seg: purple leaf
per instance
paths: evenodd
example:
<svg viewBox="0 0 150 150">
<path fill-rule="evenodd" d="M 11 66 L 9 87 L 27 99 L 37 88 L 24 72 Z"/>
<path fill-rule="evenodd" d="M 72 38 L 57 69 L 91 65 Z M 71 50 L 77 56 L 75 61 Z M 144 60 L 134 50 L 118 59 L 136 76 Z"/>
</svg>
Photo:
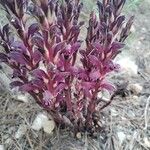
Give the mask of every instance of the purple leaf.
<svg viewBox="0 0 150 150">
<path fill-rule="evenodd" d="M 46 90 L 46 88 L 47 88 L 45 84 L 42 80 L 38 79 L 33 79 L 32 82 L 33 85 L 37 87 L 39 88 L 37 89 L 42 89 Z"/>
<path fill-rule="evenodd" d="M 87 72 L 84 70 L 80 68 L 78 70 L 78 75 L 76 76 L 80 79 L 78 80 L 87 80 L 88 78 Z"/>
<path fill-rule="evenodd" d="M 88 79 L 88 75 L 85 73 L 82 73 L 78 74 L 79 81 L 80 80 L 87 80 Z"/>
<path fill-rule="evenodd" d="M 31 72 L 34 77 L 42 79 L 42 78 L 49 79 L 48 75 L 45 73 L 46 72 L 41 69 L 36 69 Z"/>
<path fill-rule="evenodd" d="M 19 33 L 21 33 L 22 32 L 22 28 L 21 23 L 19 19 L 20 18 L 12 18 L 11 21 L 11 23 L 17 31 Z"/>
<path fill-rule="evenodd" d="M 71 65 L 68 69 L 68 71 L 72 74 L 70 75 L 77 76 L 78 74 L 78 67 L 72 66 Z"/>
<path fill-rule="evenodd" d="M 67 85 L 64 83 L 59 83 L 55 89 L 56 96 L 59 92 L 60 94 L 66 87 L 67 89 Z"/>
<path fill-rule="evenodd" d="M 34 36 L 32 38 L 32 44 L 37 46 L 41 48 L 45 47 L 44 46 L 44 40 L 41 34 L 39 33 L 38 33 L 34 34 Z"/>
<path fill-rule="evenodd" d="M 6 54 L 2 53 L 0 53 L 0 62 L 8 62 L 8 56 Z"/>
<path fill-rule="evenodd" d="M 46 16 L 47 16 L 48 10 L 48 5 L 49 1 L 47 0 L 40 0 L 42 10 L 43 10 Z"/>
<path fill-rule="evenodd" d="M 84 58 L 86 55 L 86 51 L 84 50 L 80 50 L 79 52 Z"/>
<path fill-rule="evenodd" d="M 64 101 L 65 97 L 61 94 L 63 93 L 58 93 L 56 97 L 56 102 L 60 103 L 60 102 Z"/>
<path fill-rule="evenodd" d="M 124 44 L 120 42 L 115 41 L 115 42 L 112 43 L 111 49 L 114 51 L 118 50 L 124 47 L 125 44 Z"/>
<path fill-rule="evenodd" d="M 10 44 L 11 49 L 18 49 L 18 48 L 22 49 L 23 48 L 24 50 L 25 47 L 23 43 L 24 42 L 19 41 L 15 41 Z"/>
<path fill-rule="evenodd" d="M 2 32 L 3 36 L 4 36 L 8 37 L 9 35 L 9 31 L 10 27 L 9 24 L 7 24 L 3 26 Z"/>
<path fill-rule="evenodd" d="M 20 41 L 14 41 L 10 46 L 12 50 L 18 50 L 23 52 L 26 53 L 26 49 L 27 50 L 23 43 Z"/>
<path fill-rule="evenodd" d="M 102 52 L 103 48 L 103 47 L 100 43 L 96 42 L 92 44 L 93 47 L 97 50 L 99 51 L 97 52 Z"/>
<path fill-rule="evenodd" d="M 72 34 L 77 35 L 79 34 L 80 30 L 80 25 L 73 25 L 70 31 Z"/>
<path fill-rule="evenodd" d="M 38 88 L 31 83 L 26 83 L 28 84 L 25 84 L 21 86 L 20 86 L 19 90 L 20 88 L 20 91 L 31 92 L 37 89 Z"/>
<path fill-rule="evenodd" d="M 40 62 L 42 55 L 40 51 L 39 50 L 35 50 L 33 54 L 32 53 L 33 60 L 34 58 L 34 63 L 36 64 Z"/>
<path fill-rule="evenodd" d="M 31 38 L 33 36 L 35 32 L 39 31 L 39 27 L 38 23 L 34 23 L 31 25 L 30 26 L 28 29 L 28 39 L 31 35 Z"/>
<path fill-rule="evenodd" d="M 100 78 L 100 71 L 98 70 L 92 70 L 92 72 L 90 72 L 89 76 L 92 81 L 95 81 Z"/>
<path fill-rule="evenodd" d="M 125 19 L 125 16 L 119 16 L 117 19 L 116 24 L 117 22 L 117 27 L 120 27 Z"/>
<path fill-rule="evenodd" d="M 92 94 L 90 90 L 88 89 L 83 89 L 85 96 L 86 97 L 90 99 L 92 99 Z"/>
<path fill-rule="evenodd" d="M 103 81 L 100 86 L 100 87 L 109 91 L 110 93 L 116 90 L 115 86 L 111 83 L 106 81 Z"/>
<path fill-rule="evenodd" d="M 18 63 L 25 65 L 27 62 L 24 56 L 21 52 L 13 51 L 9 53 L 9 57 Z"/>
<path fill-rule="evenodd" d="M 13 88 L 19 86 L 19 87 L 23 85 L 24 83 L 20 81 L 14 81 L 10 83 L 10 87 Z"/>
<path fill-rule="evenodd" d="M 51 92 L 47 90 L 45 92 L 44 90 L 43 97 L 43 104 L 46 106 L 50 106 L 52 102 L 53 96 Z"/>
<path fill-rule="evenodd" d="M 104 7 L 102 3 L 99 1 L 97 1 L 98 8 L 99 10 L 100 16 L 103 15 L 104 11 Z"/>
<path fill-rule="evenodd" d="M 89 55 L 88 57 L 90 61 L 91 64 L 97 67 L 100 65 L 100 61 L 97 57 L 93 55 Z"/>
<path fill-rule="evenodd" d="M 103 67 L 104 65 L 103 71 L 106 73 L 108 73 L 117 69 L 116 67 L 119 67 L 117 66 L 112 62 L 114 61 L 108 60 L 104 62 L 103 63 Z"/>
<path fill-rule="evenodd" d="M 95 83 L 91 82 L 82 82 L 81 85 L 83 89 L 85 89 L 89 90 L 95 87 Z"/>
<path fill-rule="evenodd" d="M 75 43 L 71 46 L 71 54 L 75 53 L 80 47 L 81 45 L 81 41 L 79 41 Z"/>
<path fill-rule="evenodd" d="M 57 52 L 61 50 L 62 51 L 65 47 L 66 42 L 61 42 L 53 46 L 53 48 L 52 48 L 54 52 L 54 57 L 57 53 Z"/>
<path fill-rule="evenodd" d="M 13 78 L 20 77 L 22 74 L 20 69 L 13 69 Z"/>
<path fill-rule="evenodd" d="M 57 72 L 55 75 L 54 81 L 57 82 L 61 82 L 65 80 L 70 74 L 69 72 Z"/>
</svg>

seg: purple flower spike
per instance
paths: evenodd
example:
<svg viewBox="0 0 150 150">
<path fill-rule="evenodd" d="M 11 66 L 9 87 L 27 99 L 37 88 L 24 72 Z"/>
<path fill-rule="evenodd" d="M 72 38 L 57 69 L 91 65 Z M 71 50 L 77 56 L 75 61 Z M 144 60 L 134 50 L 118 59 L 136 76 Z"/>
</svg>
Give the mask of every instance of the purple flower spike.
<svg viewBox="0 0 150 150">
<path fill-rule="evenodd" d="M 2 50 L 0 53 L 0 62 L 4 63 L 13 69 L 12 77 L 13 81 L 10 85 L 11 89 L 17 87 L 21 91 L 29 93 L 36 101 L 43 108 L 54 118 L 58 125 L 65 125 L 75 132 L 77 132 L 85 130 L 91 134 L 100 130 L 99 121 L 95 119 L 94 115 L 110 104 L 111 100 L 99 109 L 99 100 L 98 93 L 107 90 L 112 95 L 116 89 L 113 84 L 106 80 L 107 77 L 111 72 L 119 70 L 119 65 L 115 64 L 113 60 L 122 50 L 124 46 L 124 42 L 130 33 L 130 29 L 133 22 L 134 17 L 131 17 L 127 23 L 125 23 L 125 16 L 120 13 L 125 3 L 125 0 L 97 0 L 98 14 L 97 16 L 94 11 L 90 13 L 89 23 L 85 37 L 85 39 L 80 39 L 81 30 L 85 23 L 80 18 L 81 11 L 82 13 L 83 3 L 79 0 L 1 0 L 1 4 L 7 15 L 9 23 L 0 28 L 0 43 Z"/>
</svg>

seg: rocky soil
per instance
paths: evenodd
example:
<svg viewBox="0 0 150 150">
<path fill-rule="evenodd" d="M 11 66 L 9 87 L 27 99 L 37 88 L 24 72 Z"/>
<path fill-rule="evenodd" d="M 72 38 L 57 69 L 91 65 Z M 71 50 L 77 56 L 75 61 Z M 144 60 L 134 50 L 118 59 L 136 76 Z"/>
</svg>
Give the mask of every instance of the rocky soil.
<svg viewBox="0 0 150 150">
<path fill-rule="evenodd" d="M 132 33 L 126 42 L 126 46 L 122 53 L 117 57 L 116 61 L 121 65 L 122 69 L 118 74 L 114 74 L 110 77 L 111 81 L 115 83 L 118 88 L 118 92 L 110 106 L 101 112 L 101 123 L 105 129 L 93 138 L 90 137 L 85 134 L 78 133 L 77 137 L 75 137 L 66 129 L 62 130 L 56 127 L 49 115 L 44 112 L 44 110 L 35 104 L 34 100 L 27 95 L 16 94 L 15 92 L 9 91 L 9 70 L 7 71 L 5 66 L 1 66 L 0 71 L 0 150 L 149 150 L 150 148 L 150 18 L 149 20 L 150 13 L 149 8 L 150 4 L 150 0 L 128 0 L 124 11 L 128 16 L 135 15 L 135 21 L 132 29 Z M 88 10 L 93 9 L 92 4 L 87 4 L 82 17 L 86 19 L 87 17 Z M 0 12 L 1 24 L 5 23 L 5 16 Z M 48 125 L 51 129 L 46 129 Z M 109 95 L 105 94 L 106 98 Z"/>
</svg>

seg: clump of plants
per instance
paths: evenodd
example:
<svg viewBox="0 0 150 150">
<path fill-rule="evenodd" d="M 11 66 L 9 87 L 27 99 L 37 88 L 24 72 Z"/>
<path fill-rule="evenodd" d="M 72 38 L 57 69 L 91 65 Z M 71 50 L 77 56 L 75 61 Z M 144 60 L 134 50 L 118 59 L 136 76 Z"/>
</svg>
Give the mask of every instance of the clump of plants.
<svg viewBox="0 0 150 150">
<path fill-rule="evenodd" d="M 3 50 L 0 54 L 0 61 L 8 65 L 13 70 L 11 88 L 17 87 L 20 91 L 29 93 L 34 98 L 38 104 L 51 114 L 57 124 L 61 126 L 65 125 L 75 132 L 82 131 L 86 131 L 92 133 L 101 129 L 98 118 L 94 116 L 110 104 L 110 101 L 105 103 L 97 95 L 104 90 L 108 90 L 112 95 L 116 88 L 109 81 L 105 80 L 110 73 L 119 69 L 119 66 L 113 62 L 114 58 L 120 53 L 124 45 L 124 41 L 128 36 L 130 32 L 130 28 L 133 22 L 133 18 L 132 16 L 126 24 L 125 21 L 125 16 L 121 14 L 122 9 L 125 3 L 125 0 L 109 0 L 97 1 L 98 14 L 94 12 L 91 12 L 87 29 L 87 34 L 85 35 L 85 39 L 80 39 L 79 37 L 82 32 L 82 28 L 86 26 L 80 17 L 81 11 L 82 13 L 83 3 L 79 0 L 1 0 L 1 4 L 6 13 L 9 23 L 0 28 L 0 39 Z"/>
</svg>

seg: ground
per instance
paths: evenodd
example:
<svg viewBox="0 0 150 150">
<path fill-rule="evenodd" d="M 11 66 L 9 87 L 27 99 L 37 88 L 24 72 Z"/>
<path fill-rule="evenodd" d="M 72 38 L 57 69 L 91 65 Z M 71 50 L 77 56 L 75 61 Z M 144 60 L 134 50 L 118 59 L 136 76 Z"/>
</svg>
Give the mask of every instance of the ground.
<svg viewBox="0 0 150 150">
<path fill-rule="evenodd" d="M 123 87 L 124 83 L 128 83 L 127 88 L 126 86 L 121 90 L 125 95 L 122 96 L 121 92 L 114 99 L 112 103 L 108 108 L 104 109 L 101 113 L 101 123 L 105 129 L 94 138 L 89 137 L 85 134 L 77 137 L 76 139 L 67 129 L 61 131 L 58 127 L 51 135 L 47 134 L 42 130 L 36 131 L 31 128 L 32 123 L 38 113 L 45 111 L 35 104 L 34 100 L 31 99 L 28 103 L 21 102 L 14 98 L 13 98 L 11 94 L 6 91 L 0 92 L 0 145 L 4 145 L 5 149 L 12 150 L 81 150 L 146 150 L 150 150 L 150 80 L 150 65 L 149 67 L 150 59 L 150 46 L 149 42 L 150 36 L 150 22 L 149 18 L 150 14 L 149 8 L 150 4 L 150 0 L 128 0 L 124 11 L 128 16 L 135 15 L 135 21 L 132 29 L 132 33 L 126 42 L 126 46 L 119 58 L 130 58 L 137 65 L 138 69 L 138 74 L 133 74 L 128 72 L 120 73 L 111 77 L 111 79 L 116 85 L 120 84 L 120 87 Z M 26 131 L 20 138 L 16 138 L 16 132 L 20 126 L 24 126 Z M 136 84 L 140 85 L 143 89 L 138 91 L 138 87 L 131 87 Z M 93 9 L 88 7 L 93 5 L 87 3 L 86 9 Z M 87 16 L 83 14 L 83 18 Z"/>
</svg>

